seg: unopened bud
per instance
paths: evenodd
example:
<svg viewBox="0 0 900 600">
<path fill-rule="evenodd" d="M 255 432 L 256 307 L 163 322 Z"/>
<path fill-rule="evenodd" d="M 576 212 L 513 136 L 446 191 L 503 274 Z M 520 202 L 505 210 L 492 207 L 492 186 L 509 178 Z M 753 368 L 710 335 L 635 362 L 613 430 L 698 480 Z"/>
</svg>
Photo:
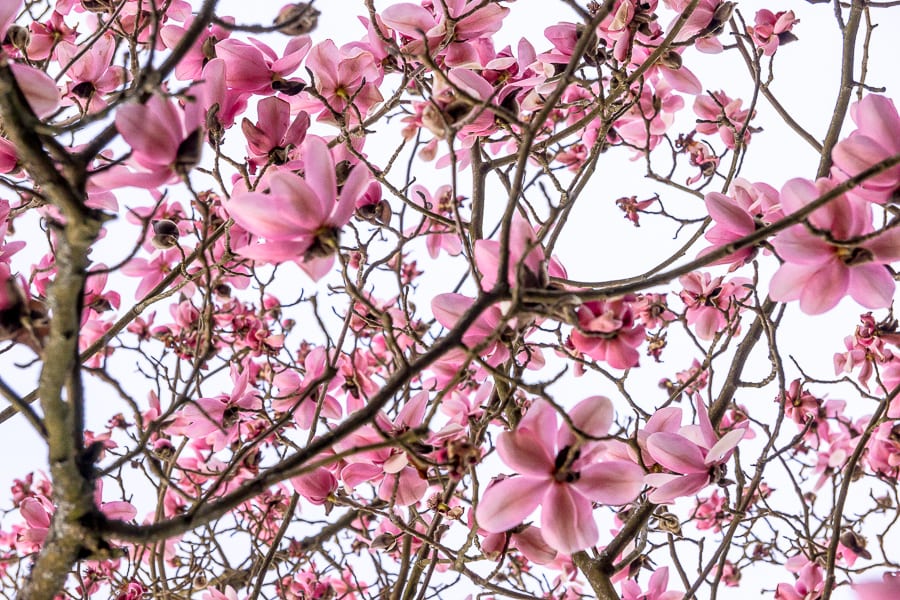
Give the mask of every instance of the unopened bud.
<svg viewBox="0 0 900 600">
<path fill-rule="evenodd" d="M 13 24 L 7 29 L 6 40 L 11 45 L 20 50 L 25 50 L 30 42 L 31 34 L 28 28 Z"/>
<path fill-rule="evenodd" d="M 177 226 L 173 221 L 166 219 L 162 219 L 153 222 L 152 226 L 154 234 L 151 239 L 151 243 L 155 248 L 163 250 L 176 247 L 180 233 Z"/>
<path fill-rule="evenodd" d="M 286 35 L 295 36 L 305 35 L 311 32 L 316 28 L 318 19 L 321 13 L 308 2 L 301 2 L 287 5 L 282 8 L 275 20 L 275 24 L 280 32 Z"/>
</svg>

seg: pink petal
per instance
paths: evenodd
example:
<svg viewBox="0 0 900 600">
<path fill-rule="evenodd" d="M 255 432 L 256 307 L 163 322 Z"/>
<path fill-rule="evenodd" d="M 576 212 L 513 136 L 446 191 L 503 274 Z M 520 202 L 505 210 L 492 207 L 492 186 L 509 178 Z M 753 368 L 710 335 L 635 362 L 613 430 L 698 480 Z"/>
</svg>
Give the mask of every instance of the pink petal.
<svg viewBox="0 0 900 600">
<path fill-rule="evenodd" d="M 278 171 L 269 178 L 270 195 L 290 199 L 290 207 L 285 214 L 278 215 L 305 231 L 311 233 L 326 223 L 334 207 L 333 198 L 327 206 L 321 201 L 314 189 L 309 185 L 308 180 L 285 171 Z"/>
<path fill-rule="evenodd" d="M 854 120 L 862 131 L 867 135 L 874 136 L 888 148 L 891 154 L 900 153 L 900 116 L 894 103 L 891 99 L 883 95 L 869 94 L 862 99 L 854 108 L 853 113 Z"/>
<path fill-rule="evenodd" d="M 385 477 L 380 486 L 378 492 L 379 497 L 384 500 L 389 501 L 394 497 L 398 506 L 408 506 L 417 502 L 422 498 L 428 489 L 428 485 L 427 481 L 421 478 L 415 469 L 408 467 L 396 475 Z M 396 488 L 396 496 L 394 493 Z"/>
<path fill-rule="evenodd" d="M 692 474 L 681 476 L 677 476 L 660 486 L 648 495 L 649 501 L 656 504 L 661 504 L 670 503 L 677 498 L 687 496 L 692 496 L 704 488 L 709 483 L 709 476 L 705 473 L 692 473 Z M 647 481 L 648 484 L 653 485 L 652 481 Z"/>
<path fill-rule="evenodd" d="M 721 463 L 729 457 L 736 447 L 740 440 L 744 437 L 746 430 L 742 429 L 735 429 L 725 434 L 717 443 L 711 447 L 706 457 L 706 463 L 710 465 Z"/>
<path fill-rule="evenodd" d="M 380 466 L 371 463 L 361 462 L 359 463 L 352 463 L 341 469 L 340 478 L 346 486 L 352 489 L 361 484 L 382 476 L 384 472 Z"/>
<path fill-rule="evenodd" d="M 364 164 L 360 163 L 354 166 L 341 190 L 340 199 L 329 221 L 334 226 L 341 227 L 347 223 L 354 211 L 357 200 L 366 193 L 370 182 L 370 178 L 368 169 Z"/>
<path fill-rule="evenodd" d="M 477 507 L 476 516 L 479 526 L 490 532 L 503 532 L 509 530 L 522 523 L 539 505 L 549 484 L 547 479 L 527 477 L 513 477 L 491 484 L 484 493 Z"/>
<path fill-rule="evenodd" d="M 579 479 L 573 485 L 581 494 L 590 499 L 607 505 L 622 505 L 633 501 L 644 487 L 644 470 L 636 464 L 628 461 L 605 461 L 590 466 L 581 470 Z"/>
<path fill-rule="evenodd" d="M 593 546 L 599 540 L 599 533 L 593 517 L 591 503 L 567 485 L 557 484 L 550 487 L 544 498 L 541 515 L 541 528 L 544 539 L 551 547 L 568 554 Z"/>
<path fill-rule="evenodd" d="M 305 139 L 303 147 L 304 177 L 305 181 L 318 199 L 320 208 L 317 212 L 327 218 L 334 211 L 337 194 L 335 164 L 330 150 L 324 140 L 316 136 L 309 136 Z"/>
<path fill-rule="evenodd" d="M 527 526 L 524 531 L 513 535 L 513 542 L 518 550 L 527 558 L 531 561 L 537 564 L 548 564 L 556 558 L 557 552 L 547 544 L 542 535 L 540 528 L 535 526 Z"/>
<path fill-rule="evenodd" d="M 270 135 L 273 142 L 277 143 L 287 130 L 290 123 L 290 105 L 282 99 L 275 97 L 269 97 L 259 101 L 257 109 L 259 126 L 262 130 Z"/>
<path fill-rule="evenodd" d="M 55 82 L 50 76 L 38 69 L 18 63 L 11 63 L 9 67 L 15 77 L 20 88 L 34 113 L 40 118 L 46 117 L 55 111 L 60 103 L 60 94 Z"/>
<path fill-rule="evenodd" d="M 649 436 L 647 443 L 649 453 L 659 463 L 670 470 L 681 474 L 705 472 L 707 468 L 703 454 L 698 446 L 679 434 L 664 432 L 660 432 Z"/>
<path fill-rule="evenodd" d="M 611 401 L 603 396 L 592 396 L 581 401 L 568 413 L 576 427 L 584 433 L 593 437 L 601 437 L 607 435 L 614 418 L 614 411 Z M 560 427 L 557 439 L 557 447 L 562 448 L 574 444 L 576 440 L 574 433 L 565 425 Z"/>
<path fill-rule="evenodd" d="M 129 521 L 135 518 L 137 514 L 137 510 L 131 503 L 124 501 L 114 501 L 110 502 L 102 503 L 101 508 L 101 512 L 107 517 L 124 521 Z"/>
<path fill-rule="evenodd" d="M 312 503 L 319 505 L 325 502 L 329 494 L 337 489 L 337 480 L 331 472 L 324 468 L 320 467 L 314 471 L 303 475 L 292 478 L 290 481 L 295 490 L 302 496 Z"/>
<path fill-rule="evenodd" d="M 800 295 L 800 307 L 803 312 L 810 315 L 821 314 L 835 307 L 847 293 L 850 280 L 850 270 L 843 263 L 836 259 L 820 267 L 808 280 Z"/>
<path fill-rule="evenodd" d="M 505 432 L 498 437 L 497 444 L 498 453 L 506 465 L 520 474 L 538 477 L 550 478 L 553 469 L 555 457 L 550 455 L 547 448 L 528 430 L 519 430 L 515 432 Z"/>
<path fill-rule="evenodd" d="M 381 13 L 382 22 L 389 27 L 400 33 L 420 40 L 423 34 L 435 25 L 434 16 L 426 9 L 418 5 L 410 3 L 400 3 L 386 7 Z"/>
<path fill-rule="evenodd" d="M 855 266 L 849 269 L 850 280 L 849 287 L 849 293 L 853 299 L 866 308 L 876 309 L 889 307 L 893 299 L 895 287 L 895 281 L 884 265 L 873 263 L 868 263 Z"/>
<path fill-rule="evenodd" d="M 432 300 L 431 304 L 432 312 L 439 323 L 448 329 L 452 329 L 459 320 L 462 315 L 473 305 L 475 299 L 456 293 L 446 293 L 435 296 Z"/>
<path fill-rule="evenodd" d="M 34 498 L 24 498 L 20 504 L 19 509 L 21 514 L 26 521 L 28 525 L 34 528 L 47 528 L 50 524 L 50 517 L 42 503 Z"/>
<path fill-rule="evenodd" d="M 279 195 L 263 194 L 256 192 L 236 193 L 226 204 L 226 209 L 235 222 L 247 231 L 255 235 L 274 241 L 290 241 L 309 233 L 307 229 L 297 222 L 297 217 L 294 216 L 297 206 L 293 199 Z"/>
<path fill-rule="evenodd" d="M 532 404 L 525 416 L 520 422 L 517 431 L 521 433 L 527 432 L 555 459 L 557 447 L 555 443 L 558 436 L 558 424 L 556 409 L 547 402 L 539 400 Z"/>
</svg>

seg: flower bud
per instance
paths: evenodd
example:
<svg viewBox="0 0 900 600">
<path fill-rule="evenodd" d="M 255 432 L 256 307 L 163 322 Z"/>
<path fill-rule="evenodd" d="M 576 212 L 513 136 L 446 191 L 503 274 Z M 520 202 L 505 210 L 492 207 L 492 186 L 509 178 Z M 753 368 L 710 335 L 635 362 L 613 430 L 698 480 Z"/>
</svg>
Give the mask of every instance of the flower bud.
<svg viewBox="0 0 900 600">
<path fill-rule="evenodd" d="M 318 19 L 321 13 L 308 2 L 301 2 L 287 5 L 282 8 L 275 20 L 275 24 L 280 32 L 286 35 L 295 36 L 305 35 L 311 32 L 316 28 Z"/>
<path fill-rule="evenodd" d="M 154 235 L 151 239 L 151 243 L 155 248 L 163 250 L 176 247 L 180 233 L 177 226 L 173 221 L 166 219 L 161 219 L 152 223 Z"/>
</svg>

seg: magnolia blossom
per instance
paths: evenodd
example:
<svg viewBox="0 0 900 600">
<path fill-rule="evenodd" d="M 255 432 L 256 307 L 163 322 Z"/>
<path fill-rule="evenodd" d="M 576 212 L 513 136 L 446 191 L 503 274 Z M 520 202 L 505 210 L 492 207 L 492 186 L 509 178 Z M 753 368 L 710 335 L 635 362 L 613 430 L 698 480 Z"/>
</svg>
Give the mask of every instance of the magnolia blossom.
<svg viewBox="0 0 900 600">
<path fill-rule="evenodd" d="M 652 473 L 646 476 L 645 482 L 656 488 L 648 497 L 653 503 L 670 503 L 679 497 L 693 495 L 711 483 L 719 481 L 723 475 L 722 467 L 730 459 L 739 441 L 745 436 L 746 428 L 736 428 L 719 438 L 711 424 L 705 404 L 698 396 L 696 401 L 699 425 L 683 427 L 677 433 L 669 431 L 657 431 L 646 438 L 647 451 L 653 459 L 672 473 Z"/>
<path fill-rule="evenodd" d="M 354 210 L 357 199 L 366 192 L 369 182 L 368 172 L 364 166 L 358 165 L 352 169 L 338 196 L 334 160 L 325 141 L 318 137 L 310 136 L 304 141 L 303 156 L 306 176 L 302 178 L 284 171 L 278 171 L 268 179 L 268 193 L 253 191 L 235 193 L 226 205 L 229 213 L 237 224 L 252 234 L 265 238 L 266 242 L 245 246 L 236 250 L 240 255 L 257 260 L 275 262 L 295 260 L 310 277 L 317 280 L 324 276 L 333 264 L 341 228 L 348 222 Z"/>
<path fill-rule="evenodd" d="M 497 442 L 497 449 L 505 464 L 518 471 L 519 475 L 495 481 L 485 492 L 477 508 L 476 517 L 480 525 L 489 532 L 502 532 L 512 529 L 524 521 L 538 506 L 542 506 L 541 531 L 546 542 L 560 552 L 571 553 L 594 545 L 600 536 L 592 514 L 592 502 L 619 505 L 631 502 L 641 490 L 643 470 L 632 462 L 619 460 L 598 462 L 599 456 L 605 448 L 602 442 L 586 441 L 581 433 L 576 434 L 565 422 L 559 425 L 555 409 L 548 402 L 536 401 L 515 430 L 501 434 Z M 582 401 L 568 413 L 577 430 L 594 438 L 606 435 L 613 420 L 613 408 L 609 398 L 594 396 Z"/>
<path fill-rule="evenodd" d="M 850 176 L 854 176 L 880 161 L 900 154 L 900 116 L 893 101 L 885 96 L 869 94 L 851 107 L 851 115 L 858 128 L 834 147 L 833 155 L 834 166 Z M 852 192 L 872 201 L 881 202 L 889 201 L 900 185 L 900 165 L 896 165 L 866 180 Z"/>
<path fill-rule="evenodd" d="M 800 300 L 800 309 L 807 314 L 821 314 L 835 307 L 846 294 L 867 308 L 884 308 L 891 304 L 895 287 L 894 279 L 884 264 L 900 259 L 900 228 L 889 229 L 880 235 L 860 241 L 851 241 L 873 232 L 870 205 L 842 196 L 834 199 L 808 216 L 809 223 L 818 231 L 829 232 L 828 236 L 811 231 L 809 227 L 799 223 L 775 237 L 773 244 L 779 255 L 785 262 L 771 280 L 769 296 L 778 301 Z M 794 179 L 787 182 L 781 192 L 781 203 L 786 213 L 792 213 L 802 208 L 832 188 L 835 184 L 829 180 L 821 179 L 814 183 L 803 179 Z"/>
</svg>

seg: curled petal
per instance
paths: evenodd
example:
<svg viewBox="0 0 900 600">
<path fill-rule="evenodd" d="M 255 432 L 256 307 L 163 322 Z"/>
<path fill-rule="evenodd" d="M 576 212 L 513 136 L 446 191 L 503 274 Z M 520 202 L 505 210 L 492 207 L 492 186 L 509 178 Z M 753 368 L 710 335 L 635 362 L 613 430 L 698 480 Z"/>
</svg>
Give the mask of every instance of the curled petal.
<svg viewBox="0 0 900 600">
<path fill-rule="evenodd" d="M 684 474 L 691 473 L 706 472 L 707 468 L 702 451 L 697 445 L 679 434 L 664 432 L 660 432 L 649 436 L 647 444 L 649 453 L 660 464 L 672 471 Z"/>
</svg>

